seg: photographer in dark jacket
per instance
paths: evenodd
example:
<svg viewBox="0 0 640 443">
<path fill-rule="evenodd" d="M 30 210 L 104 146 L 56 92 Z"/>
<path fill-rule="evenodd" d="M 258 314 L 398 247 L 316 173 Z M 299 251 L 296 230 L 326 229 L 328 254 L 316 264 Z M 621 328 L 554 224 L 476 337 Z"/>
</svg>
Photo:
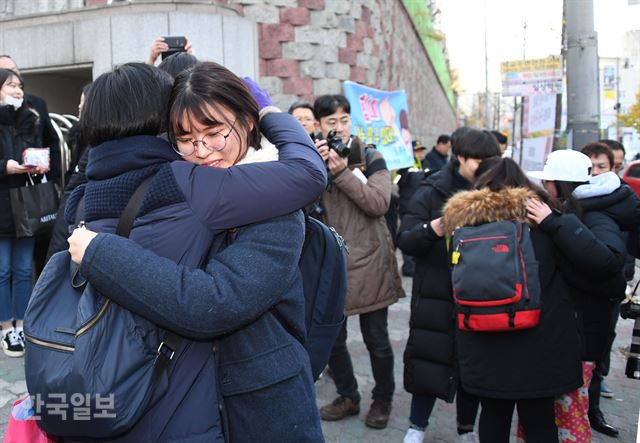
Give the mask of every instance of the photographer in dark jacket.
<svg viewBox="0 0 640 443">
<path fill-rule="evenodd" d="M 499 148 L 496 140 L 489 132 L 467 128 L 458 128 L 452 135 L 454 160 L 446 164 L 443 169 L 427 178 L 418 189 L 411 200 L 408 213 L 403 217 L 398 238 L 398 245 L 403 252 L 416 258 L 416 267 L 413 282 L 409 336 L 404 355 L 404 385 L 406 390 L 412 394 L 411 414 L 410 418 L 411 426 L 404 441 L 418 441 L 428 424 L 428 420 L 437 397 L 451 402 L 456 394 L 458 379 L 455 358 L 455 324 L 453 320 L 453 303 L 450 268 L 442 223 L 442 209 L 447 200 L 457 191 L 469 189 L 477 169 L 484 159 L 499 155 Z M 478 407 L 478 399 L 458 388 L 457 405 L 458 431 L 462 441 L 478 441 L 473 431 Z"/>
</svg>

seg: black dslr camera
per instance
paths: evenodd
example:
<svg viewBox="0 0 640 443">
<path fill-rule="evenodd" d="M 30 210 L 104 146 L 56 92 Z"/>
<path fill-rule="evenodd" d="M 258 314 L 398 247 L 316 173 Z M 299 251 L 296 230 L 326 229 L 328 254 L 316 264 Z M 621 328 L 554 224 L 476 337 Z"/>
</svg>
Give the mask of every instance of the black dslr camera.
<svg viewBox="0 0 640 443">
<path fill-rule="evenodd" d="M 347 145 L 343 143 L 340 137 L 336 133 L 336 129 L 330 131 L 327 135 L 326 140 L 328 145 L 330 149 L 334 150 L 340 157 L 345 158 L 349 156 L 351 152 L 351 150 Z"/>
</svg>

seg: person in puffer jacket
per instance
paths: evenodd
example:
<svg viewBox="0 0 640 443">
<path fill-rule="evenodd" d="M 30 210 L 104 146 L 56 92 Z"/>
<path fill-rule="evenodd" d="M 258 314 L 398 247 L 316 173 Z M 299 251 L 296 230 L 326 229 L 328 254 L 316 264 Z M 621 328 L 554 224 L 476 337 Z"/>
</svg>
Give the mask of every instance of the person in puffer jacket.
<svg viewBox="0 0 640 443">
<path fill-rule="evenodd" d="M 567 149 L 552 152 L 548 157 L 543 171 L 528 172 L 530 176 L 544 180 L 544 185 L 551 195 L 561 201 L 563 213 L 575 213 L 595 237 L 611 254 L 608 260 L 600 260 L 597 269 L 587 269 L 583 264 L 594 262 L 592 255 L 585 255 L 582 263 L 570 263 L 565 278 L 571 289 L 571 296 L 574 303 L 583 341 L 582 361 L 588 369 L 604 357 L 607 350 L 612 313 L 616 302 L 624 298 L 626 284 L 623 269 L 627 254 L 626 242 L 621 229 L 638 223 L 638 209 L 635 203 L 628 206 L 623 203 L 628 195 L 626 189 L 620 187 L 620 181 L 614 173 L 604 173 L 592 177 L 593 164 L 591 159 L 583 153 Z M 589 400 L 589 411 L 580 411 L 580 418 L 586 420 L 588 414 L 590 427 L 614 437 L 618 433 L 616 429 L 607 424 L 599 408 L 592 410 L 591 404 L 597 406 L 597 398 Z M 587 377 L 585 387 L 589 387 L 591 377 Z"/>
<path fill-rule="evenodd" d="M 246 84 L 227 69 L 215 63 L 202 63 L 178 76 L 174 86 L 155 68 L 141 64 L 128 64 L 94 81 L 83 115 L 91 148 L 87 170 L 88 183 L 69 198 L 66 218 L 73 221 L 79 197 L 84 194 L 86 229 L 76 229 L 69 240 L 72 258 L 81 265 L 80 272 L 103 295 L 160 326 L 186 337 L 169 369 L 169 383 L 190 385 L 183 398 L 167 395 L 152 407 L 131 431 L 114 441 L 159 442 L 248 441 L 323 442 L 308 357 L 304 348 L 279 322 L 281 317 L 299 331 L 304 331 L 304 299 L 298 265 L 304 236 L 303 216 L 297 209 L 314 200 L 326 186 L 326 169 L 312 142 L 294 118 L 267 106 L 268 96 L 253 81 L 245 80 L 263 105 L 261 113 Z M 148 176 L 154 176 L 128 240 L 111 234 L 119 215 L 137 186 Z M 212 246 L 232 227 L 239 227 L 235 242 L 220 252 Z M 118 103 L 120 126 L 101 114 L 105 102 Z M 196 374 L 189 373 L 189 360 L 204 353 L 209 357 Z M 260 149 L 260 131 L 281 150 L 278 162 L 276 149 Z M 168 107 L 170 111 L 169 141 L 154 136 L 162 132 Z M 113 126 L 133 128 L 128 133 L 114 134 Z M 149 117 L 145 123 L 134 121 L 146 110 Z"/>
<path fill-rule="evenodd" d="M 509 443 L 514 406 L 522 424 L 527 442 L 545 443 L 558 440 L 558 429 L 555 423 L 554 405 L 555 397 L 576 389 L 582 384 L 580 357 L 580 340 L 573 305 L 569 296 L 569 289 L 563 277 L 563 262 L 555 258 L 562 252 L 569 260 L 580 261 L 586 254 L 592 258 L 591 269 L 598 266 L 599 260 L 607 260 L 611 254 L 606 248 L 599 247 L 592 234 L 574 215 L 561 215 L 551 210 L 552 198 L 541 188 L 532 184 L 514 161 L 508 158 L 493 158 L 484 161 L 479 168 L 474 190 L 457 192 L 446 204 L 443 210 L 445 231 L 450 235 L 457 227 L 478 225 L 491 222 L 515 220 L 530 228 L 530 236 L 538 267 L 528 269 L 527 278 L 539 278 L 542 311 L 539 324 L 532 328 L 515 331 L 487 332 L 467 331 L 456 328 L 457 359 L 461 386 L 467 392 L 481 397 L 481 410 L 479 424 L 480 443 Z M 479 287 L 487 283 L 478 282 Z"/>
</svg>

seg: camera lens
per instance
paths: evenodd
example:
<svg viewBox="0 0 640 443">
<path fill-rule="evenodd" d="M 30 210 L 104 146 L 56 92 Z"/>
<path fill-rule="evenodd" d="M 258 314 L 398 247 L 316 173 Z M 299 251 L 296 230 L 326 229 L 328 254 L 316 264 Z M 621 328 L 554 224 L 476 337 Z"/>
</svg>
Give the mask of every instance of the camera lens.
<svg viewBox="0 0 640 443">
<path fill-rule="evenodd" d="M 346 144 L 342 143 L 341 138 L 337 135 L 335 130 L 331 130 L 327 135 L 327 143 L 330 149 L 334 150 L 337 154 L 343 158 L 349 157 L 350 152 L 350 148 Z"/>
</svg>

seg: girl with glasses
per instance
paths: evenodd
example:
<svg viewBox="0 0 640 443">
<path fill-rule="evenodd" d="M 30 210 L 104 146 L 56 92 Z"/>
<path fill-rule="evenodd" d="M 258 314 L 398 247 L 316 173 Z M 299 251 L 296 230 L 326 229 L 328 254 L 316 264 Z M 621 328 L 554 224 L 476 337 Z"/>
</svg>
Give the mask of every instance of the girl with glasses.
<svg viewBox="0 0 640 443">
<path fill-rule="evenodd" d="M 89 183 L 69 199 L 66 218 L 72 221 L 79 197 L 84 194 L 87 229 L 76 229 L 69 241 L 72 258 L 81 264 L 80 272 L 100 293 L 156 324 L 193 340 L 176 351 L 169 383 L 192 385 L 182 399 L 166 394 L 121 441 L 223 441 L 245 441 L 322 442 L 322 437 L 308 357 L 302 345 L 281 326 L 280 317 L 304 332 L 304 299 L 298 265 L 304 237 L 304 221 L 300 209 L 323 191 L 326 179 L 325 165 L 304 130 L 294 118 L 269 106 L 260 109 L 244 81 L 217 63 L 201 63 L 177 76 L 174 85 L 154 67 L 130 63 L 98 78 L 91 89 L 82 118 L 88 140 L 93 144 L 87 172 Z M 154 176 L 129 240 L 109 233 L 131 194 L 146 177 Z M 190 353 L 207 353 L 203 369 L 190 379 L 180 375 L 190 360 Z M 238 227 L 235 242 L 220 252 L 213 246 L 227 235 L 223 230 Z M 254 83 L 246 80 L 264 107 L 269 97 Z M 169 142 L 155 136 L 167 129 Z M 280 150 L 263 147 L 266 138 Z"/>
</svg>

